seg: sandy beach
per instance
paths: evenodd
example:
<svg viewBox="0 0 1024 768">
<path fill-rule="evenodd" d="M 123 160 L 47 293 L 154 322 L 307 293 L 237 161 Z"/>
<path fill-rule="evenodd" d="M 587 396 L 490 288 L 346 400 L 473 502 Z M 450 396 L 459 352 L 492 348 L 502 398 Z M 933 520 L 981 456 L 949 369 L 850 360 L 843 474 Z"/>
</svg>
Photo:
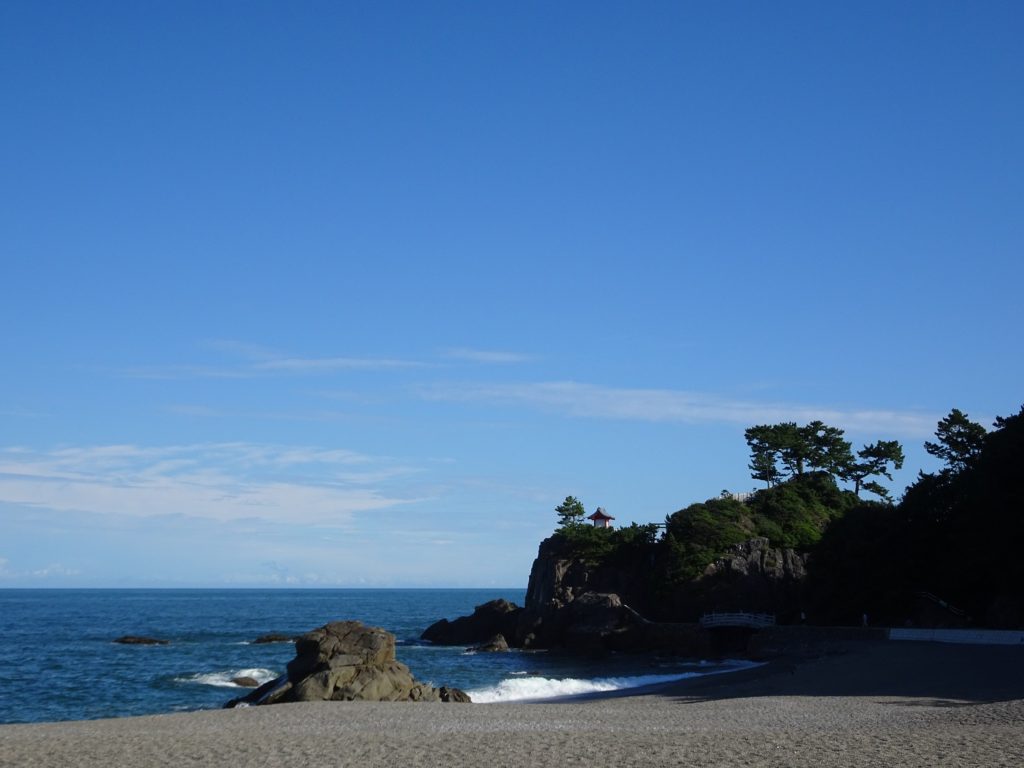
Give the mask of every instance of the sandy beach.
<svg viewBox="0 0 1024 768">
<path fill-rule="evenodd" d="M 0 726 L 0 766 L 15 768 L 129 766 L 288 766 L 294 768 L 329 766 L 670 766 L 1019 766 L 1024 764 L 1024 648 L 881 642 L 820 658 L 777 660 L 755 670 L 677 683 L 641 692 L 554 703 L 470 705 L 355 703 L 314 703 L 94 721 Z"/>
</svg>

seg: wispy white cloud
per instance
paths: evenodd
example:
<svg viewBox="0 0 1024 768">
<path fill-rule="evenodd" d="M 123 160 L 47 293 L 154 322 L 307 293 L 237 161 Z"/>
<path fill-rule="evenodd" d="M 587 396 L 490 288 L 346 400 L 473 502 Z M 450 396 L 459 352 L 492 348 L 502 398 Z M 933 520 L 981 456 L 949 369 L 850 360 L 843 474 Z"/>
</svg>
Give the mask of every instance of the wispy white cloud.
<svg viewBox="0 0 1024 768">
<path fill-rule="evenodd" d="M 346 526 L 357 513 L 385 509 L 417 500 L 386 489 L 395 479 L 417 471 L 385 458 L 368 456 L 348 450 L 241 443 L 222 443 L 159 447 L 124 445 L 69 447 L 42 452 L 19 449 L 0 450 L 0 502 L 36 506 L 57 510 L 144 517 L 164 515 L 185 515 L 220 521 L 258 519 L 277 523 Z"/>
<path fill-rule="evenodd" d="M 812 405 L 735 399 L 682 390 L 604 387 L 571 381 L 516 384 L 453 384 L 422 387 L 423 397 L 436 400 L 517 404 L 561 413 L 572 417 L 661 422 L 714 422 L 747 425 L 788 421 L 804 422 L 818 419 L 852 431 L 911 437 L 930 435 L 938 418 L 934 414 L 886 409 L 854 409 Z"/>
<path fill-rule="evenodd" d="M 233 368 L 226 366 L 219 366 L 184 364 L 174 364 L 170 365 L 144 366 L 132 366 L 119 369 L 115 372 L 121 376 L 132 379 L 155 380 L 205 379 L 243 379 L 252 378 L 260 374 L 252 370 L 250 365 Z"/>
<path fill-rule="evenodd" d="M 228 340 L 207 341 L 203 346 L 222 354 L 225 360 L 214 363 L 195 364 L 191 363 L 128 367 L 120 370 L 120 374 L 131 378 L 152 379 L 185 379 L 189 378 L 236 379 L 292 375 L 313 375 L 344 371 L 381 371 L 419 368 L 428 365 L 420 361 L 378 356 L 302 356 L 279 351 L 263 346 Z"/>
<path fill-rule="evenodd" d="M 347 422 L 353 420 L 354 414 L 350 411 L 319 409 L 236 409 L 184 403 L 178 403 L 164 406 L 163 411 L 192 418 L 215 419 L 243 419 L 247 421 L 282 422 L 311 422 L 319 424 L 330 422 Z"/>
<path fill-rule="evenodd" d="M 450 348 L 443 351 L 443 354 L 446 358 L 486 364 L 513 364 L 527 362 L 533 359 L 530 355 L 506 351 L 484 350 L 469 348 Z"/>
<path fill-rule="evenodd" d="M 207 341 L 203 346 L 223 356 L 223 360 L 212 363 L 188 363 L 125 367 L 118 372 L 123 376 L 142 379 L 243 379 L 278 376 L 310 376 L 341 372 L 395 371 L 428 368 L 436 364 L 427 361 L 383 356 L 318 355 L 297 355 L 276 350 L 263 346 L 228 340 Z M 531 361 L 533 357 L 517 352 L 459 347 L 443 349 L 440 353 L 441 358 L 484 364 L 508 365 Z"/>
<path fill-rule="evenodd" d="M 50 563 L 45 566 L 28 570 L 15 570 L 10 567 L 10 561 L 6 558 L 0 556 L 0 580 L 10 582 L 37 581 L 79 576 L 81 572 L 77 569 L 67 567 L 59 563 Z"/>
<path fill-rule="evenodd" d="M 44 567 L 39 569 L 32 570 L 29 574 L 33 579 L 42 579 L 60 577 L 68 577 L 77 576 L 81 573 L 78 569 L 68 568 L 59 563 L 51 563 Z"/>
<path fill-rule="evenodd" d="M 244 362 L 234 366 L 183 365 L 139 366 L 120 369 L 119 374 L 127 378 L 156 380 L 197 379 L 248 379 L 281 375 L 311 375 L 342 371 L 377 371 L 420 368 L 427 364 L 421 362 L 381 358 L 296 358 L 292 357 L 256 362 Z"/>
<path fill-rule="evenodd" d="M 358 370 L 362 371 L 413 368 L 424 367 L 422 362 L 389 358 L 335 357 L 280 357 L 251 364 L 253 372 L 314 373 L 344 370 Z"/>
</svg>

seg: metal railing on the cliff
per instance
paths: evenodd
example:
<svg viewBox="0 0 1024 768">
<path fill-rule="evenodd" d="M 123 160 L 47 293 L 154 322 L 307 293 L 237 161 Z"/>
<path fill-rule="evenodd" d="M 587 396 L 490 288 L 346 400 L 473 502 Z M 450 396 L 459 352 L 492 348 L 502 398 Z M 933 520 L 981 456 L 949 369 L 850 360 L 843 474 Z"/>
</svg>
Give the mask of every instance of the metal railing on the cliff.
<svg viewBox="0 0 1024 768">
<path fill-rule="evenodd" d="M 776 625 L 776 618 L 773 614 L 741 612 L 715 612 L 702 615 L 698 623 L 704 628 L 727 627 L 742 627 L 761 628 Z"/>
</svg>

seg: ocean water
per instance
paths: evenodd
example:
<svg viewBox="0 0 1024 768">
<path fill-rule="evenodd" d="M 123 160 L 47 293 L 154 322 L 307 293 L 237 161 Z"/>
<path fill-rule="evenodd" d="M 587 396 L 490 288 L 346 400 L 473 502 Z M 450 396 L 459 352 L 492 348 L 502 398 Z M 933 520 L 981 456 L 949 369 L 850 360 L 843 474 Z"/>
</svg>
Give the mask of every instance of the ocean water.
<svg viewBox="0 0 1024 768">
<path fill-rule="evenodd" d="M 463 688 L 478 702 L 511 701 L 610 690 L 738 668 L 743 662 L 706 663 L 699 660 L 662 659 L 625 655 L 586 659 L 548 652 L 471 653 L 462 648 L 432 646 L 419 640 L 420 632 L 436 620 L 469 614 L 476 605 L 500 596 L 522 605 L 525 590 L 416 589 L 262 590 L 0 590 L 0 724 L 129 716 L 218 708 L 245 691 L 230 680 L 245 675 L 263 682 L 282 674 L 295 649 L 291 643 L 251 644 L 258 636 L 273 632 L 297 635 L 334 620 L 356 619 L 396 634 L 398 656 L 420 681 Z M 164 646 L 128 646 L 112 642 L 128 634 L 150 636 L 170 641 Z"/>
</svg>

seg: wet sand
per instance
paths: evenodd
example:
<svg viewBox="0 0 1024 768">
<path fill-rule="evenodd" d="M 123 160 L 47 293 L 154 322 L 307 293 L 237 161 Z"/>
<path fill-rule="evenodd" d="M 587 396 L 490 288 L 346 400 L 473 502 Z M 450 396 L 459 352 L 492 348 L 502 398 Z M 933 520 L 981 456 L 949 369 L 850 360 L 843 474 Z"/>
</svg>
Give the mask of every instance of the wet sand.
<svg viewBox="0 0 1024 768">
<path fill-rule="evenodd" d="M 552 703 L 471 705 L 388 703 L 313 703 L 96 721 L 0 726 L 0 766 L 55 768 L 117 766 L 287 766 L 291 768 L 338 766 L 789 766 L 1024 766 L 1024 648 L 884 642 L 817 659 L 774 661 L 761 668 L 603 697 Z"/>
</svg>

